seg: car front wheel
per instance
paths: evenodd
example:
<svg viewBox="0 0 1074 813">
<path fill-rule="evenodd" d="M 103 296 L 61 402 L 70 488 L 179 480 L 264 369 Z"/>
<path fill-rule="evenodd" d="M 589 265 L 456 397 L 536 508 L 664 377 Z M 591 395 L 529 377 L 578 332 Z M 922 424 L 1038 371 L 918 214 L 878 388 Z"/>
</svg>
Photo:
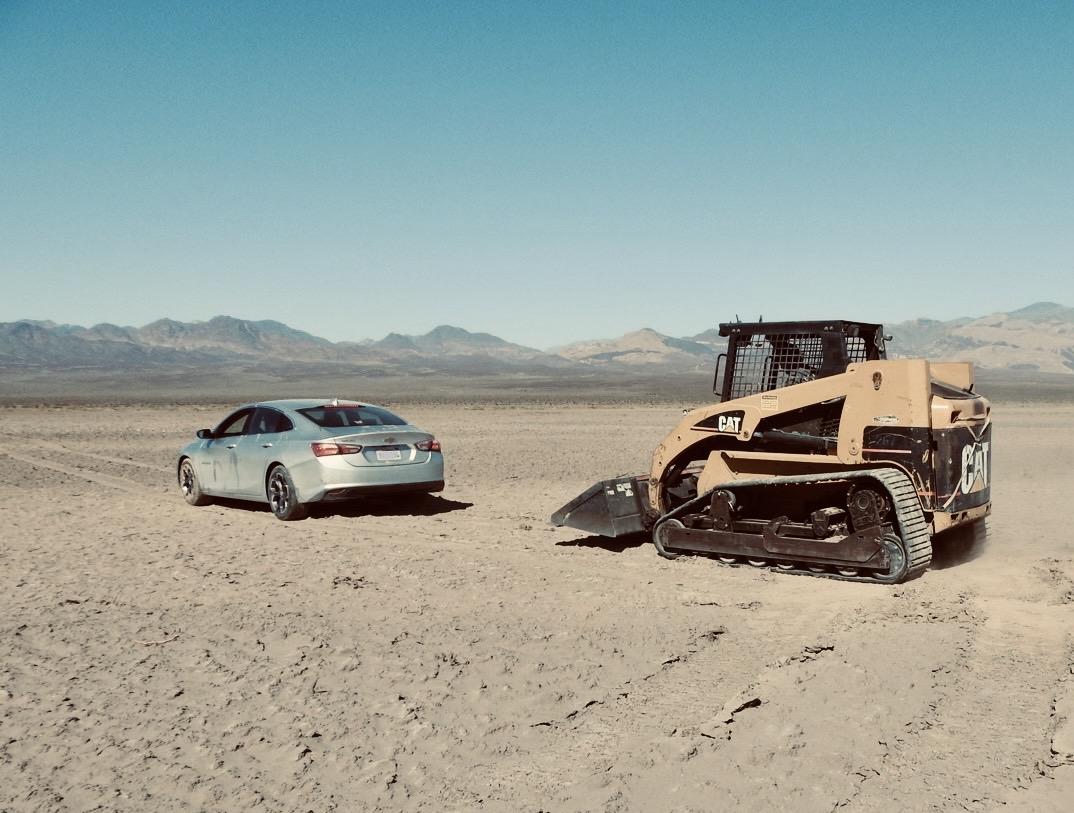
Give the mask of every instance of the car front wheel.
<svg viewBox="0 0 1074 813">
<path fill-rule="evenodd" d="M 298 496 L 289 473 L 283 466 L 276 466 L 268 476 L 267 493 L 270 507 L 273 513 L 278 519 L 286 521 L 300 520 L 306 517 L 307 513 L 306 506 L 298 501 Z"/>
<path fill-rule="evenodd" d="M 181 492 L 187 503 L 194 506 L 204 506 L 212 503 L 212 498 L 203 493 L 194 465 L 190 459 L 184 459 L 180 465 L 178 473 L 178 481 Z"/>
</svg>

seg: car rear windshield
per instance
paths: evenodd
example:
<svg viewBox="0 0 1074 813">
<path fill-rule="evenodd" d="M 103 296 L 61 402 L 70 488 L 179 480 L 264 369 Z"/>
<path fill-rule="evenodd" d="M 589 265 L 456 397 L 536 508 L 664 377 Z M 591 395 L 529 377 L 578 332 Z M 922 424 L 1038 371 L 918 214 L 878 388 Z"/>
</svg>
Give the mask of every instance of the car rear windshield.
<svg viewBox="0 0 1074 813">
<path fill-rule="evenodd" d="M 381 407 L 367 406 L 327 406 L 300 409 L 299 412 L 321 427 L 330 428 L 358 426 L 374 426 L 383 425 L 394 426 L 407 425 L 406 421 L 402 418 Z"/>
</svg>

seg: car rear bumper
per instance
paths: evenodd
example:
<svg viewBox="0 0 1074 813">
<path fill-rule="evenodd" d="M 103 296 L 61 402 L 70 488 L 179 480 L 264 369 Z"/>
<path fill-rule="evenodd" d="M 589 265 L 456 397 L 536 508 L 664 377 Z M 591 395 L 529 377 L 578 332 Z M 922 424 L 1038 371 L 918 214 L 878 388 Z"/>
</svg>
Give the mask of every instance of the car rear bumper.
<svg viewBox="0 0 1074 813">
<path fill-rule="evenodd" d="M 323 502 L 333 502 L 357 499 L 364 497 L 383 495 L 417 493 L 429 493 L 442 491 L 445 484 L 443 480 L 427 482 L 340 487 L 327 490 L 323 493 L 318 501 Z"/>
<path fill-rule="evenodd" d="M 443 490 L 445 481 L 443 459 L 439 454 L 432 459 L 416 464 L 355 467 L 347 465 L 340 466 L 337 458 L 327 458 L 328 464 L 323 466 L 320 461 L 312 461 L 308 464 L 295 467 L 292 471 L 300 500 L 307 503 L 347 500 L 368 496 L 398 493 L 426 493 Z"/>
</svg>

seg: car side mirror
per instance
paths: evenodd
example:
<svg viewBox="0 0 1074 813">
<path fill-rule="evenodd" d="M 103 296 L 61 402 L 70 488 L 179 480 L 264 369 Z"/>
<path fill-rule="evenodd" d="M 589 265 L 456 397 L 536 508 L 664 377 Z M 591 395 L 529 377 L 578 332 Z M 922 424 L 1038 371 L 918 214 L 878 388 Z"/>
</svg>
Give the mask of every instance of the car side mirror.
<svg viewBox="0 0 1074 813">
<path fill-rule="evenodd" d="M 214 437 L 213 433 L 211 429 L 199 429 L 196 434 L 197 438 L 204 440 L 210 440 Z"/>
</svg>

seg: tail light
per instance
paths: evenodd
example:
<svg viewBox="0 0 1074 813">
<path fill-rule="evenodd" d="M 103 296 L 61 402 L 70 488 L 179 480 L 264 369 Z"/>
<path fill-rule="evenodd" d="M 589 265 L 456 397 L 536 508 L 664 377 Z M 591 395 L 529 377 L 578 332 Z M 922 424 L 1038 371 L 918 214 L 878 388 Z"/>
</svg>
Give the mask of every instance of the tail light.
<svg viewBox="0 0 1074 813">
<path fill-rule="evenodd" d="M 415 448 L 424 452 L 441 452 L 441 447 L 440 442 L 434 438 L 430 438 L 430 439 L 417 442 Z"/>
<path fill-rule="evenodd" d="M 363 447 L 361 444 L 329 442 L 312 442 L 311 447 L 313 453 L 316 457 L 320 457 L 337 455 L 356 454 L 362 451 Z"/>
</svg>

